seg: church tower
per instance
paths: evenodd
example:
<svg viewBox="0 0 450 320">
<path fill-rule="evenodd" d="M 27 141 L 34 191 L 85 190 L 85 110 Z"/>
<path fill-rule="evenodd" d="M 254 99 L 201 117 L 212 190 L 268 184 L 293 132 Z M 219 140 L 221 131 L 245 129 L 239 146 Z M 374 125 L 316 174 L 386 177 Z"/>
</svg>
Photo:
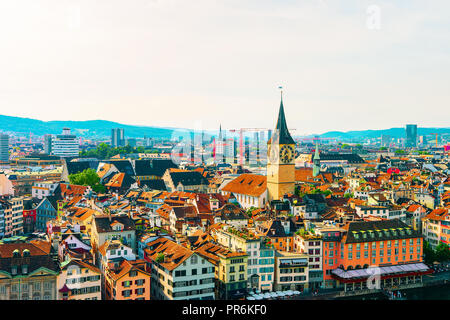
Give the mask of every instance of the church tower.
<svg viewBox="0 0 450 320">
<path fill-rule="evenodd" d="M 316 142 L 316 146 L 315 151 L 313 162 L 313 177 L 315 177 L 319 175 L 320 171 L 320 158 L 319 151 L 318 142 Z"/>
<path fill-rule="evenodd" d="M 271 137 L 268 142 L 268 153 L 267 176 L 267 184 L 268 200 L 278 200 L 282 198 L 285 193 L 294 193 L 295 189 L 295 143 L 288 130 L 285 117 L 282 96 L 282 92 L 279 112 L 276 127 Z"/>
</svg>

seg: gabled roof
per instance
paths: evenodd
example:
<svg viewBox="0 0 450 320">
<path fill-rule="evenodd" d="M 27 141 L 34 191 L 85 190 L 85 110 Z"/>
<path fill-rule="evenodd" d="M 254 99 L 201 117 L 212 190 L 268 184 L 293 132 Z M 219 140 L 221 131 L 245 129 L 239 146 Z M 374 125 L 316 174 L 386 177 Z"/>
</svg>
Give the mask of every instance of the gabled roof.
<svg viewBox="0 0 450 320">
<path fill-rule="evenodd" d="M 163 180 L 157 179 L 154 179 L 150 180 L 141 180 L 139 183 L 140 187 L 146 186 L 150 189 L 155 190 L 166 191 L 167 189 L 165 184 Z"/>
<path fill-rule="evenodd" d="M 58 266 L 50 255 L 51 249 L 51 243 L 46 241 L 38 240 L 27 243 L 16 243 L 0 244 L 0 270 L 12 275 L 12 265 L 20 266 L 25 264 L 28 265 L 28 275 L 42 268 L 49 270 L 54 273 L 58 272 Z M 20 257 L 14 257 L 14 251 L 18 250 Z M 24 251 L 29 251 L 29 257 L 24 257 Z M 21 276 L 21 268 L 17 268 L 18 276 Z"/>
<path fill-rule="evenodd" d="M 109 274 L 110 274 L 112 279 L 116 281 L 123 277 L 124 275 L 129 274 L 130 271 L 134 270 L 138 272 L 139 273 L 144 274 L 148 276 L 150 276 L 150 274 L 145 271 L 145 269 L 146 261 L 142 259 L 133 261 L 124 260 L 122 261 L 118 269 L 116 270 L 110 270 Z"/>
<path fill-rule="evenodd" d="M 107 216 L 96 216 L 94 219 L 96 227 L 97 233 L 113 232 L 112 225 L 114 222 L 118 222 L 122 224 L 124 227 L 124 231 L 136 230 L 135 225 L 133 219 L 132 219 L 127 216 L 113 216 L 110 218 Z"/>
<path fill-rule="evenodd" d="M 174 164 L 172 160 L 168 159 L 151 159 L 147 160 L 134 160 L 135 166 L 135 176 L 149 176 L 153 175 L 155 176 L 162 177 L 165 172 L 168 168 L 177 168 L 176 164 Z"/>
<path fill-rule="evenodd" d="M 288 236 L 286 235 L 284 227 L 282 225 L 280 220 L 270 220 L 263 222 L 263 223 L 259 228 L 259 229 L 263 235 L 270 237 L 284 237 Z"/>
<path fill-rule="evenodd" d="M 196 185 L 209 185 L 208 181 L 200 172 L 196 171 L 186 171 L 182 172 L 169 172 L 170 175 L 174 185 L 176 186 L 180 183 L 185 186 Z"/>
<path fill-rule="evenodd" d="M 106 162 L 112 164 L 116 167 L 119 172 L 125 173 L 131 176 L 135 176 L 135 172 L 131 162 L 128 160 L 107 160 L 103 162 Z"/>
<path fill-rule="evenodd" d="M 435 209 L 424 217 L 423 220 L 446 220 L 446 218 L 449 218 L 449 209 L 447 208 L 438 208 L 436 209 Z"/>
<path fill-rule="evenodd" d="M 151 260 L 155 261 L 159 254 L 164 254 L 165 260 L 158 263 L 168 270 L 173 270 L 181 264 L 193 254 L 195 253 L 187 248 L 178 244 L 175 242 L 166 238 L 161 237 L 151 242 L 147 243 L 147 248 L 143 249 Z"/>
<path fill-rule="evenodd" d="M 225 247 L 210 242 L 206 242 L 201 246 L 194 251 L 199 254 L 208 260 L 208 261 L 217 266 L 219 264 L 220 258 L 226 258 L 246 257 L 248 253 L 242 252 L 238 252 L 232 251 Z"/>
<path fill-rule="evenodd" d="M 267 188 L 267 180 L 266 176 L 254 174 L 247 174 L 245 173 L 236 178 L 223 187 L 222 190 L 223 191 L 241 194 L 257 197 L 264 193 Z"/>
<path fill-rule="evenodd" d="M 60 184 L 61 195 L 65 197 L 66 196 L 70 195 L 71 196 L 83 196 L 86 191 L 88 187 L 88 186 L 75 185 L 71 184 L 61 183 Z"/>
</svg>

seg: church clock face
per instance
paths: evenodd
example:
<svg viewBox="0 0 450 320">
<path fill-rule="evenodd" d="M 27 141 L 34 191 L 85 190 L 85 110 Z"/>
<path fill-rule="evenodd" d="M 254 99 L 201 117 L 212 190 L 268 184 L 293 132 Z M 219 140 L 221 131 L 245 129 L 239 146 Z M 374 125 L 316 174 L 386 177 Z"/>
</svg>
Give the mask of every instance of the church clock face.
<svg viewBox="0 0 450 320">
<path fill-rule="evenodd" d="M 292 146 L 288 145 L 285 145 L 281 147 L 280 152 L 280 161 L 286 164 L 292 162 L 293 158 L 294 158 L 295 150 Z"/>
</svg>

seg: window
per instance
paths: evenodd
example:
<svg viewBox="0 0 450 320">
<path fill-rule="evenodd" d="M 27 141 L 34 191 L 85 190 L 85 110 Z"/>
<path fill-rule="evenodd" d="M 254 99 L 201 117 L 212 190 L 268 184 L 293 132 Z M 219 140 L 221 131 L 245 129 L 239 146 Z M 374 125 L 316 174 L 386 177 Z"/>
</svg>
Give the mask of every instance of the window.
<svg viewBox="0 0 450 320">
<path fill-rule="evenodd" d="M 131 281 L 123 281 L 122 284 L 123 287 L 127 287 L 131 286 Z"/>
<path fill-rule="evenodd" d="M 39 282 L 34 282 L 33 285 L 33 290 L 36 291 L 40 291 L 41 289 L 41 283 Z"/>
<path fill-rule="evenodd" d="M 192 269 L 192 275 L 197 275 L 197 269 Z"/>
<path fill-rule="evenodd" d="M 135 290 L 135 291 L 137 295 L 141 295 L 145 292 L 145 288 L 139 288 Z"/>
<path fill-rule="evenodd" d="M 145 279 L 138 279 L 140 280 L 136 280 L 135 283 L 137 286 L 140 286 L 144 284 L 145 283 Z"/>
<path fill-rule="evenodd" d="M 124 290 L 123 292 L 122 290 L 122 295 L 125 297 L 130 297 L 131 293 L 131 290 Z"/>
<path fill-rule="evenodd" d="M 195 255 L 194 254 L 191 258 L 191 263 L 193 264 L 197 264 L 198 260 L 198 257 Z"/>
<path fill-rule="evenodd" d="M 132 277 L 134 277 L 138 275 L 138 272 L 136 270 L 132 270 L 129 272 L 129 276 Z"/>
</svg>

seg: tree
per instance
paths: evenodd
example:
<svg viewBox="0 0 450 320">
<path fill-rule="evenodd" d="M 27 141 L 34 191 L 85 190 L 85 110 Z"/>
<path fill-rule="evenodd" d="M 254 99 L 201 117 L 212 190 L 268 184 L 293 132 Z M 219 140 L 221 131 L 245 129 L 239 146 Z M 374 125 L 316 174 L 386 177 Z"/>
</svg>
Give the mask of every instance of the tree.
<svg viewBox="0 0 450 320">
<path fill-rule="evenodd" d="M 94 192 L 101 193 L 101 192 L 105 192 L 105 188 L 104 186 L 100 184 L 100 179 L 98 175 L 94 169 L 88 168 L 90 169 L 86 169 L 79 173 L 69 175 L 69 180 L 71 184 L 77 185 L 90 186 Z"/>
<path fill-rule="evenodd" d="M 424 241 L 423 250 L 424 257 L 424 261 L 428 264 L 432 264 L 435 260 L 435 252 L 427 241 Z"/>
<path fill-rule="evenodd" d="M 351 193 L 347 193 L 343 196 L 346 198 L 353 198 L 354 196 L 354 194 L 350 192 Z"/>
<path fill-rule="evenodd" d="M 442 262 L 450 260 L 450 249 L 448 245 L 442 242 L 440 242 L 436 248 L 435 253 L 435 259 L 440 262 Z"/>
<path fill-rule="evenodd" d="M 164 261 L 165 257 L 164 253 L 159 253 L 156 258 L 155 261 L 155 262 L 160 263 Z"/>
</svg>

